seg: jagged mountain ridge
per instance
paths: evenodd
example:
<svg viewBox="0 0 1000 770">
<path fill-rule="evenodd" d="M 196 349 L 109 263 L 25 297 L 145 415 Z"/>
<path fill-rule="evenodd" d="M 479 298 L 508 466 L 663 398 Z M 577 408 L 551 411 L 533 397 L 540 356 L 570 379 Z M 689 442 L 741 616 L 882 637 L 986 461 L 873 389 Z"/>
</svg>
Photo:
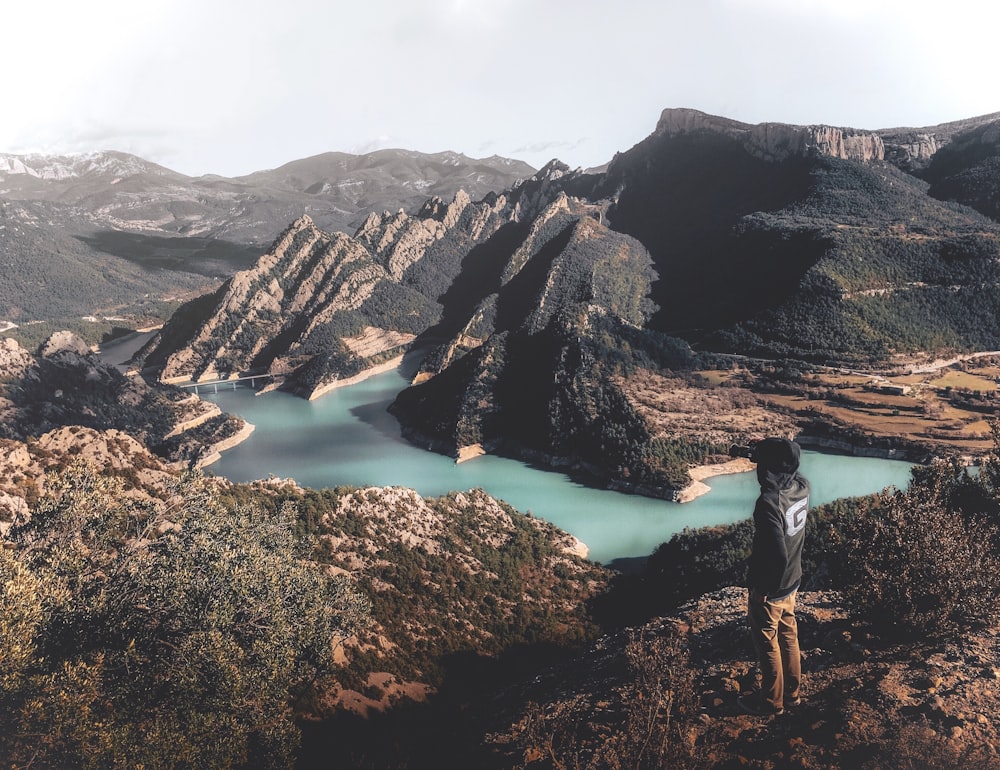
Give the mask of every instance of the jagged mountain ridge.
<svg viewBox="0 0 1000 770">
<path fill-rule="evenodd" d="M 293 162 L 276 169 L 231 179 L 213 175 L 189 177 L 125 153 L 105 152 L 76 156 L 0 155 L 0 202 L 4 207 L 3 236 L 15 236 L 13 269 L 0 284 L 0 297 L 10 298 L 7 305 L 0 304 L 0 319 L 20 323 L 57 316 L 87 315 L 133 307 L 147 294 L 160 297 L 209 288 L 239 269 L 251 265 L 277 232 L 305 212 L 327 231 L 354 230 L 370 211 L 419 207 L 430 194 L 451 197 L 462 188 L 479 198 L 535 171 L 521 162 L 495 157 L 477 160 L 455 153 L 426 154 L 399 150 L 385 150 L 359 156 L 333 152 Z M 46 301 L 49 288 L 63 298 L 55 306 Z M 124 275 L 128 279 L 118 286 L 110 276 Z M 90 268 L 81 285 L 79 265 Z M 18 245 L 30 238 L 30 250 Z"/>
<path fill-rule="evenodd" d="M 53 181 L 66 182 L 73 180 L 73 184 L 83 184 L 87 181 L 106 180 L 111 184 L 134 175 L 153 175 L 180 181 L 184 176 L 165 167 L 128 153 L 111 151 L 65 155 L 48 155 L 39 153 L 23 155 L 0 154 L 0 173 L 11 190 L 18 190 L 23 197 L 48 199 L 55 190 L 45 183 Z M 73 187 L 67 186 L 62 188 L 62 196 L 68 196 Z"/>
<path fill-rule="evenodd" d="M 237 273 L 212 300 L 200 300 L 171 320 L 144 361 L 145 366 L 157 369 L 164 379 L 205 379 L 250 370 L 270 373 L 298 392 L 310 396 L 382 359 L 438 322 L 442 309 L 438 300 L 451 284 L 463 256 L 545 205 L 552 181 L 566 171 L 555 164 L 532 179 L 499 196 L 491 195 L 474 204 L 462 190 L 448 203 L 433 197 L 413 217 L 401 211 L 369 215 L 353 237 L 324 232 L 307 216 L 294 221 L 253 269 Z"/>
</svg>

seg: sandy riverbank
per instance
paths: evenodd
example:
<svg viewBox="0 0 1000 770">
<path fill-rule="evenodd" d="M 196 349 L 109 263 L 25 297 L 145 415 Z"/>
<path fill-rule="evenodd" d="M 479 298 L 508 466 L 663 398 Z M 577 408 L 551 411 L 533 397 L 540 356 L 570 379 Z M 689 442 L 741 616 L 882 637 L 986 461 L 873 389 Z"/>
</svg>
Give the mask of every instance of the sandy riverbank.
<svg viewBox="0 0 1000 770">
<path fill-rule="evenodd" d="M 726 462 L 692 467 L 687 472 L 693 481 L 677 493 L 676 501 L 682 503 L 689 502 L 710 491 L 711 487 L 704 482 L 708 479 L 716 476 L 747 472 L 755 469 L 756 465 L 746 458 L 735 458 Z"/>
<path fill-rule="evenodd" d="M 309 396 L 309 400 L 314 400 L 338 388 L 356 384 L 375 375 L 391 371 L 399 367 L 403 360 L 403 355 L 397 357 L 371 368 L 367 369 L 352 377 L 336 380 L 322 385 L 316 388 Z"/>
</svg>

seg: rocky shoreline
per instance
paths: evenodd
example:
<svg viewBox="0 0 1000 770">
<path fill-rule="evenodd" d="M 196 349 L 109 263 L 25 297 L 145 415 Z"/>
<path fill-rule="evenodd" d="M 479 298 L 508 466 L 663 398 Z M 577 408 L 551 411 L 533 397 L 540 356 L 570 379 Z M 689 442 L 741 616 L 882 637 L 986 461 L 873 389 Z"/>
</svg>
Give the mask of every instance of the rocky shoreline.
<svg viewBox="0 0 1000 770">
<path fill-rule="evenodd" d="M 336 389 L 356 384 L 376 375 L 392 371 L 398 368 L 403 361 L 404 356 L 400 355 L 361 372 L 351 377 L 336 380 L 318 385 L 308 396 L 308 400 L 312 401 Z"/>
<path fill-rule="evenodd" d="M 197 468 L 203 468 L 215 463 L 221 458 L 221 453 L 237 446 L 250 437 L 256 427 L 250 423 L 244 422 L 243 427 L 235 434 L 212 446 L 210 452 L 199 459 L 196 464 Z"/>
<path fill-rule="evenodd" d="M 933 453 L 927 449 L 918 445 L 906 446 L 894 446 L 864 445 L 845 439 L 836 438 L 831 436 L 799 435 L 795 440 L 804 448 L 840 453 L 858 457 L 867 457 L 924 463 L 928 462 Z"/>
</svg>

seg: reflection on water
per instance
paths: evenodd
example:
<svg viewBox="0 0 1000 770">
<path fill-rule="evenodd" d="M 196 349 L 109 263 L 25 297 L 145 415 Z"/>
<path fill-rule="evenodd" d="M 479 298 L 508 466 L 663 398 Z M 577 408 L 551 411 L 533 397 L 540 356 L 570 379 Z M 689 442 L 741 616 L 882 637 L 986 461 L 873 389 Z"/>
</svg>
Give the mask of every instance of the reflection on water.
<svg viewBox="0 0 1000 770">
<path fill-rule="evenodd" d="M 332 392 L 312 402 L 278 392 L 257 396 L 250 390 L 225 391 L 205 397 L 254 424 L 257 428 L 249 440 L 226 453 L 209 471 L 235 481 L 248 481 L 272 476 L 293 478 L 301 485 L 316 488 L 339 486 L 406 486 L 427 497 L 478 487 L 522 510 L 552 522 L 586 542 L 593 560 L 606 563 L 615 559 L 645 556 L 680 529 L 733 522 L 750 516 L 758 490 L 754 473 L 731 475 L 708 480 L 713 492 L 684 505 L 585 487 L 561 473 L 538 470 L 518 461 L 487 455 L 459 465 L 447 457 L 417 448 L 402 438 L 396 420 L 385 409 L 407 382 L 398 372 L 389 372 Z M 803 471 L 812 483 L 814 504 L 880 490 L 886 486 L 904 487 L 909 481 L 909 463 L 803 452 Z"/>
</svg>

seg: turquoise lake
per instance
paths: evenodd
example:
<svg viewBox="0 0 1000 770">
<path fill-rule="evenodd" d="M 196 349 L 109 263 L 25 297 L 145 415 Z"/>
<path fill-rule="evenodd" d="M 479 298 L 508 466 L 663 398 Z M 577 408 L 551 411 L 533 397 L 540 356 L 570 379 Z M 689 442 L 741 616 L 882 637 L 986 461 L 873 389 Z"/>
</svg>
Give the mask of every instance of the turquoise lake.
<svg viewBox="0 0 1000 770">
<path fill-rule="evenodd" d="M 208 468 L 209 472 L 239 482 L 274 476 L 293 479 L 305 487 L 324 488 L 339 486 L 406 486 L 428 497 L 479 487 L 519 509 L 556 524 L 589 545 L 591 559 L 600 562 L 646 556 L 682 528 L 730 523 L 749 517 L 759 488 L 753 473 L 722 476 L 707 480 L 713 491 L 685 505 L 587 487 L 558 472 L 540 470 L 515 460 L 487 455 L 458 465 L 450 458 L 418 448 L 401 437 L 399 425 L 385 408 L 408 382 L 395 370 L 334 391 L 312 402 L 277 392 L 258 395 L 248 388 L 200 394 L 257 426 L 251 437 Z M 906 488 L 911 466 L 907 462 L 803 452 L 802 471 L 811 480 L 813 505 L 891 487 Z"/>
</svg>

